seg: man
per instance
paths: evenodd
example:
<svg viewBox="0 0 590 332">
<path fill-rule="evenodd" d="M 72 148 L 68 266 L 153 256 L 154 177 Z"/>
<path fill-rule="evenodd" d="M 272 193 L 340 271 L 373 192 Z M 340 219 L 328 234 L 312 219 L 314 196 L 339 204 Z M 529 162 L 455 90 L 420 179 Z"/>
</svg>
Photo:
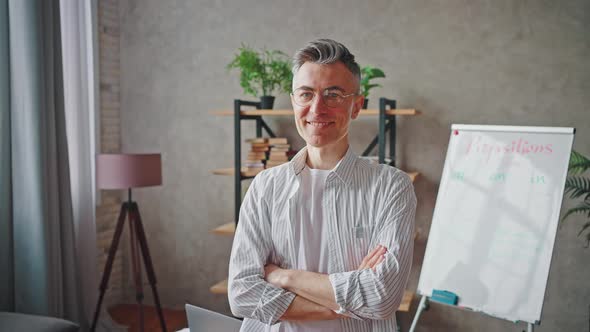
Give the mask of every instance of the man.
<svg viewBox="0 0 590 332">
<path fill-rule="evenodd" d="M 359 93 L 360 69 L 353 56 L 343 44 L 327 39 L 320 39 L 310 43 L 294 55 L 292 102 L 297 130 L 307 144 L 289 163 L 263 171 L 255 177 L 242 203 L 231 255 L 229 271 L 229 301 L 233 314 L 244 318 L 241 331 L 395 331 L 396 322 L 394 314 L 400 304 L 411 266 L 416 199 L 411 181 L 406 174 L 391 166 L 374 164 L 357 157 L 350 151 L 348 133 L 350 121 L 357 118 L 364 99 Z"/>
</svg>

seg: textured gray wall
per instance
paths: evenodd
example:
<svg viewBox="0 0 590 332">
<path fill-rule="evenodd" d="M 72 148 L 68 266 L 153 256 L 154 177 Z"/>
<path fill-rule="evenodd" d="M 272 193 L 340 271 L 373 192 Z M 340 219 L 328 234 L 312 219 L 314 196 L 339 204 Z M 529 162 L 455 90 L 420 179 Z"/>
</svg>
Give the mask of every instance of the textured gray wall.
<svg viewBox="0 0 590 332">
<path fill-rule="evenodd" d="M 328 0 L 324 1 L 137 1 L 127 0 L 120 3 L 121 35 L 122 134 L 123 151 L 143 152 L 162 151 L 164 166 L 164 183 L 162 187 L 136 190 L 136 197 L 141 207 L 164 304 L 175 305 L 188 301 L 201 306 L 228 313 L 226 298 L 208 293 L 209 286 L 226 275 L 231 239 L 210 234 L 209 230 L 232 219 L 232 178 L 211 175 L 210 169 L 232 166 L 232 119 L 209 115 L 210 110 L 231 109 L 233 98 L 244 98 L 238 83 L 238 73 L 227 73 L 225 66 L 242 42 L 252 46 L 280 49 L 290 54 L 312 38 L 327 37 L 341 41 L 351 49 L 361 64 L 371 64 L 384 68 L 387 77 L 373 94 L 370 107 L 375 109 L 377 97 L 384 96 L 398 100 L 398 108 L 416 108 L 424 112 L 423 116 L 400 119 L 398 148 L 401 168 L 420 171 L 422 175 L 415 185 L 419 202 L 417 223 L 420 233 L 416 246 L 415 265 L 409 287 L 416 287 L 446 150 L 450 123 L 562 126 L 577 126 L 575 149 L 589 155 L 590 121 L 590 2 L 586 0 L 573 1 L 375 1 L 367 2 Z M 569 221 L 559 229 L 546 295 L 540 331 L 588 331 L 590 296 L 590 251 L 576 234 L 585 219 L 578 217 Z M 474 313 L 435 306 L 422 317 L 420 331 L 520 331 L 515 324 Z M 352 146 L 359 154 L 376 130 L 376 118 L 353 121 Z M 291 119 L 271 120 L 278 132 L 291 138 L 297 148 L 302 143 L 291 125 Z M 280 95 L 275 108 L 289 108 L 287 95 Z M 412 315 L 400 314 L 402 326 L 406 330 Z M 242 130 L 253 135 L 252 126 L 244 125 Z"/>
</svg>

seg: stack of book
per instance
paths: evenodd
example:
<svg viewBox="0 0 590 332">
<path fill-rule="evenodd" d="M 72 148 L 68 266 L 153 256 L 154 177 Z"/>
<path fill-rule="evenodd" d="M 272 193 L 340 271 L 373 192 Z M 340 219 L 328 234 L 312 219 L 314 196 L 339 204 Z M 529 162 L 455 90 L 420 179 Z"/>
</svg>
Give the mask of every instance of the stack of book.
<svg viewBox="0 0 590 332">
<path fill-rule="evenodd" d="M 289 159 L 288 154 L 290 148 L 290 144 L 288 144 L 287 138 L 269 138 L 267 142 L 270 148 L 268 159 L 266 163 L 266 168 L 270 168 L 276 166 L 286 163 Z"/>
<path fill-rule="evenodd" d="M 252 138 L 245 141 L 251 144 L 251 148 L 248 154 L 247 158 L 243 164 L 244 168 L 249 171 L 259 171 L 264 169 L 264 162 L 266 159 L 266 153 L 269 149 L 269 144 L 266 138 Z"/>
</svg>

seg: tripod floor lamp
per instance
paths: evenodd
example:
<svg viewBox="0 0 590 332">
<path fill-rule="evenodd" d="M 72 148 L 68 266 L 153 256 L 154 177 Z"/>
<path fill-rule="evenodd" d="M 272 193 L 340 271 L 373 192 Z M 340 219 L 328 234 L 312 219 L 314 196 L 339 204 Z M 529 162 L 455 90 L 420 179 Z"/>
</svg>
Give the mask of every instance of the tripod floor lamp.
<svg viewBox="0 0 590 332">
<path fill-rule="evenodd" d="M 162 331 L 166 331 L 166 326 L 156 287 L 156 279 L 137 203 L 132 200 L 132 188 L 152 186 L 158 186 L 162 184 L 161 159 L 161 154 L 98 154 L 96 162 L 96 180 L 98 189 L 128 190 L 128 200 L 122 203 L 115 231 L 102 277 L 99 296 L 93 319 L 91 331 L 95 331 L 100 309 L 109 280 L 116 252 L 119 244 L 125 221 L 128 217 L 129 222 L 132 270 L 138 308 L 140 330 L 144 332 L 144 314 L 142 304 L 144 296 L 141 277 L 142 269 L 139 255 L 141 254 L 146 271 L 148 280 L 151 287 Z"/>
</svg>

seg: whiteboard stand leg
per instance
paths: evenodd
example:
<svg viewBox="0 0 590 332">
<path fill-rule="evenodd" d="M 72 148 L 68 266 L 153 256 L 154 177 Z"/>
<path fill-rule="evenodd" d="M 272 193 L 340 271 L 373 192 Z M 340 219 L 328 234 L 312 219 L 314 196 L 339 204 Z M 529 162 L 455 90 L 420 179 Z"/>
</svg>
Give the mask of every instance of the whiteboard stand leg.
<svg viewBox="0 0 590 332">
<path fill-rule="evenodd" d="M 534 327 L 532 323 L 526 323 L 528 324 L 527 327 L 527 332 L 532 332 L 534 331 Z"/>
<path fill-rule="evenodd" d="M 423 295 L 420 301 L 418 308 L 411 326 L 409 332 L 414 332 L 418 321 L 421 314 L 425 309 L 427 309 L 428 304 L 427 301 L 427 296 Z"/>
</svg>

